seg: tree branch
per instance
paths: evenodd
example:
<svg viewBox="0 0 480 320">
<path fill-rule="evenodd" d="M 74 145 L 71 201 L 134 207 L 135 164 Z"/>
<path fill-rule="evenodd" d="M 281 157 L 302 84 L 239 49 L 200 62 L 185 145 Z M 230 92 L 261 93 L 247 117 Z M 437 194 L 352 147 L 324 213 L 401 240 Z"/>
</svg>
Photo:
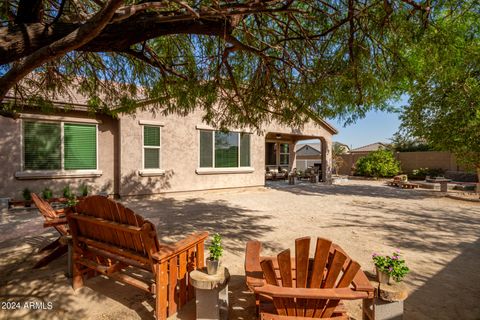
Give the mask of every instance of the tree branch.
<svg viewBox="0 0 480 320">
<path fill-rule="evenodd" d="M 105 5 L 103 9 L 101 10 L 87 22 L 79 27 L 75 30 L 64 37 L 36 51 L 21 61 L 15 63 L 9 71 L 5 75 L 0 78 L 0 102 L 4 98 L 7 93 L 15 84 L 29 73 L 44 63 L 63 55 L 67 52 L 78 48 L 87 43 L 98 35 L 101 31 L 108 23 L 114 14 L 116 10 L 121 4 L 123 0 L 110 0 Z"/>
</svg>

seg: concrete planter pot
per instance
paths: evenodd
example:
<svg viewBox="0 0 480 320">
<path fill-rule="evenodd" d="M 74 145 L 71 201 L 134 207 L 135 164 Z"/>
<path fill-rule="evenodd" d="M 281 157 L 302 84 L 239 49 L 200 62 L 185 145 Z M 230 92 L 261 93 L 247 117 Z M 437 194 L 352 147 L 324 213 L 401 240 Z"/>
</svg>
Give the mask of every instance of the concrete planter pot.
<svg viewBox="0 0 480 320">
<path fill-rule="evenodd" d="M 219 264 L 220 264 L 219 260 L 211 260 L 209 257 L 206 261 L 207 270 L 207 274 L 212 275 L 216 274 L 218 270 Z"/>
<path fill-rule="evenodd" d="M 377 281 L 380 283 L 385 284 L 389 284 L 390 280 L 390 275 L 385 272 L 382 271 L 377 268 L 376 269 Z"/>
</svg>

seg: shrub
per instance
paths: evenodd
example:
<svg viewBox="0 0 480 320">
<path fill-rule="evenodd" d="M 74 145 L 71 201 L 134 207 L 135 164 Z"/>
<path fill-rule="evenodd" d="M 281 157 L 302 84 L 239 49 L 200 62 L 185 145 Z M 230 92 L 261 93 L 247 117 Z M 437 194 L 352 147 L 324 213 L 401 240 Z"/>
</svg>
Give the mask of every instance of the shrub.
<svg viewBox="0 0 480 320">
<path fill-rule="evenodd" d="M 85 197 L 89 195 L 88 194 L 89 190 L 87 185 L 86 184 L 82 184 L 80 187 L 80 190 L 81 196 Z"/>
<path fill-rule="evenodd" d="M 53 193 L 51 189 L 49 188 L 44 188 L 42 192 L 42 198 L 46 200 L 53 198 Z"/>
<path fill-rule="evenodd" d="M 63 197 L 67 198 L 68 199 L 69 199 L 73 198 L 74 194 L 73 194 L 69 185 L 68 185 L 63 188 Z"/>
<path fill-rule="evenodd" d="M 396 175 L 400 172 L 400 166 L 398 162 L 390 151 L 386 150 L 379 150 L 373 152 L 362 158 L 358 159 L 355 165 L 357 175 L 372 177 L 390 177 Z"/>
<path fill-rule="evenodd" d="M 412 173 L 408 174 L 409 179 L 423 180 L 428 176 L 434 177 L 443 175 L 444 174 L 444 170 L 439 168 L 435 168 L 431 169 L 427 168 L 420 168 L 412 170 Z"/>
<path fill-rule="evenodd" d="M 30 201 L 31 199 L 31 192 L 29 188 L 26 188 L 24 189 L 22 194 L 25 201 Z"/>
</svg>

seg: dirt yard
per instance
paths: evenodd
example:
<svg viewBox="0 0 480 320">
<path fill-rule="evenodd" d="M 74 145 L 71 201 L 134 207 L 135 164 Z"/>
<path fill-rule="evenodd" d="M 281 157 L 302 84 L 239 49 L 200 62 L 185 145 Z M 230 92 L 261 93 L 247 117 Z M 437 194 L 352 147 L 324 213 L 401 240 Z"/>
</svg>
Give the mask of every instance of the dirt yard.
<svg viewBox="0 0 480 320">
<path fill-rule="evenodd" d="M 371 252 L 389 254 L 396 248 L 400 249 L 412 271 L 405 281 L 412 290 L 405 304 L 405 319 L 480 319 L 480 204 L 440 197 L 439 191 L 404 190 L 383 186 L 381 182 L 351 181 L 344 184 L 329 186 L 308 184 L 291 186 L 278 183 L 261 190 L 210 192 L 165 197 L 155 200 L 127 200 L 125 204 L 155 223 L 160 237 L 165 241 L 175 240 L 190 232 L 203 230 L 220 233 L 224 237 L 225 253 L 222 261 L 229 269 L 232 276 L 230 284 L 230 319 L 254 319 L 254 300 L 244 286 L 243 260 L 245 244 L 250 238 L 265 242 L 265 254 L 275 254 L 288 247 L 293 247 L 294 239 L 303 236 L 330 238 L 341 246 L 368 271 L 372 271 Z M 86 286 L 75 293 L 64 275 L 66 268 L 66 256 L 39 270 L 30 269 L 38 258 L 35 253 L 56 236 L 42 228 L 43 221 L 35 209 L 3 212 L 1 216 L 0 237 L 0 319 L 153 319 L 153 299 L 147 294 L 133 288 L 98 277 L 87 281 Z M 360 319 L 360 304 L 347 304 L 352 319 Z M 187 309 L 177 319 L 192 319 L 192 309 Z M 35 307 L 25 308 L 24 302 L 45 302 Z M 19 303 L 15 311 L 12 302 Z"/>
</svg>

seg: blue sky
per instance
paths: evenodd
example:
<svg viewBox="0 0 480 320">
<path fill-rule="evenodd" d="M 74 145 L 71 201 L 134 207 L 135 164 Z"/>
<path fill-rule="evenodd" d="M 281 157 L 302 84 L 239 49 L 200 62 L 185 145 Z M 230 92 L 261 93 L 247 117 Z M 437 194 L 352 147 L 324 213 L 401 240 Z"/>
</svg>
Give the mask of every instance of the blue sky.
<svg viewBox="0 0 480 320">
<path fill-rule="evenodd" d="M 338 129 L 339 133 L 333 137 L 333 140 L 346 144 L 351 148 L 355 148 L 379 141 L 382 142 L 389 142 L 393 134 L 397 132 L 400 124 L 399 115 L 398 113 L 391 113 L 376 111 L 369 111 L 365 118 L 356 121 L 356 123 L 343 127 L 343 122 L 332 120 L 328 121 Z"/>
</svg>

